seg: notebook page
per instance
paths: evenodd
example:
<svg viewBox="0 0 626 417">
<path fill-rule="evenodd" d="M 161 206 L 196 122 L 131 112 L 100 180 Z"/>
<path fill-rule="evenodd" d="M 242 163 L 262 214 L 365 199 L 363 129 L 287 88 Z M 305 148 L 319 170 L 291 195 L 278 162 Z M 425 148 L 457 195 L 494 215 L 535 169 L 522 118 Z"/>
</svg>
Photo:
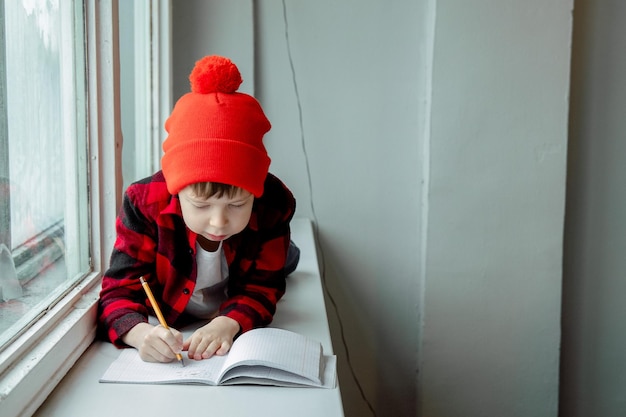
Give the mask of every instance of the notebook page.
<svg viewBox="0 0 626 417">
<path fill-rule="evenodd" d="M 253 329 L 241 335 L 231 349 L 224 364 L 224 373 L 238 364 L 251 365 L 266 365 L 301 375 L 315 382 L 320 383 L 322 349 L 320 343 L 299 334 L 282 329 L 270 328 Z"/>
<path fill-rule="evenodd" d="M 145 362 L 141 359 L 137 350 L 133 349 L 124 349 L 116 360 L 114 360 L 101 378 L 99 382 L 120 383 L 135 383 L 152 384 L 175 383 L 208 383 L 215 386 L 217 377 L 222 367 L 226 357 L 222 356 L 215 356 L 209 359 L 197 361 L 184 357 L 184 367 L 177 361 L 166 363 L 159 363 Z"/>
<path fill-rule="evenodd" d="M 248 366 L 240 368 L 235 367 L 227 372 L 226 378 L 221 383 L 225 385 L 238 384 L 244 384 L 271 385 L 289 387 L 298 387 L 307 386 L 325 388 L 336 388 L 336 356 L 324 356 L 323 360 L 325 364 L 321 383 L 319 384 L 301 376 L 285 371 L 263 366 Z"/>
</svg>

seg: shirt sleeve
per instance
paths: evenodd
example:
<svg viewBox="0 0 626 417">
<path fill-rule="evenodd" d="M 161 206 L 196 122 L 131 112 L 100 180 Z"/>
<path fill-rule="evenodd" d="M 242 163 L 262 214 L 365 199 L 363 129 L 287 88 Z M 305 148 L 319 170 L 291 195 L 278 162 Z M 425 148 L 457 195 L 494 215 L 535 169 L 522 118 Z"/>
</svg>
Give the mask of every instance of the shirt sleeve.
<svg viewBox="0 0 626 417">
<path fill-rule="evenodd" d="M 148 310 L 145 303 L 145 294 L 140 284 L 139 277 L 150 274 L 153 269 L 155 253 L 155 241 L 153 235 L 154 228 L 146 216 L 142 214 L 132 196 L 132 189 L 128 189 L 124 196 L 123 203 L 116 221 L 116 229 L 117 235 L 109 266 L 103 277 L 99 303 L 98 320 L 99 324 L 106 333 L 110 341 L 118 346 L 125 346 L 120 338 L 136 325 L 142 322 L 147 322 Z"/>
</svg>

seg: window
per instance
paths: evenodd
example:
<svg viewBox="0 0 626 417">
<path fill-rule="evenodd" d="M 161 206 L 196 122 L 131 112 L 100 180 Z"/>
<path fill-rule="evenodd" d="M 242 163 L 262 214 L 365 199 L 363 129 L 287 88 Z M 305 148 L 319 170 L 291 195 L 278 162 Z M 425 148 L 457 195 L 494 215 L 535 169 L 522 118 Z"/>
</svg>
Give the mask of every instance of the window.
<svg viewBox="0 0 626 417">
<path fill-rule="evenodd" d="M 0 407 L 3 417 L 31 415 L 94 339 L 96 306 L 102 269 L 110 254 L 114 238 L 114 224 L 122 189 L 120 170 L 121 142 L 119 115 L 119 84 L 115 69 L 117 65 L 117 0 L 0 0 L 0 160 Z"/>
<path fill-rule="evenodd" d="M 28 0 L 5 2 L 4 7 L 4 64 L 1 69 L 3 89 L 3 131 L 0 139 L 2 199 L 0 233 L 0 351 L 90 271 L 87 241 L 87 153 L 84 38 L 82 33 L 83 13 L 81 3 Z"/>
</svg>

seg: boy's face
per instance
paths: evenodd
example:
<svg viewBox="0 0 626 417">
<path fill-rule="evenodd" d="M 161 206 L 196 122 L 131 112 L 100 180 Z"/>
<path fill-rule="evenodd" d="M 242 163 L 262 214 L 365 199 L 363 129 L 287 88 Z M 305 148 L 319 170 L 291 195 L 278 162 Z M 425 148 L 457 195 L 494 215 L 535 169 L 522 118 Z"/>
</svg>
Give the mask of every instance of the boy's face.
<svg viewBox="0 0 626 417">
<path fill-rule="evenodd" d="M 218 198 L 214 196 L 207 198 L 197 196 L 189 185 L 179 192 L 179 197 L 184 221 L 189 229 L 199 235 L 211 241 L 218 242 L 226 239 L 244 230 L 248 223 L 252 212 L 254 197 L 250 192 L 241 189 L 231 197 L 225 194 Z"/>
</svg>

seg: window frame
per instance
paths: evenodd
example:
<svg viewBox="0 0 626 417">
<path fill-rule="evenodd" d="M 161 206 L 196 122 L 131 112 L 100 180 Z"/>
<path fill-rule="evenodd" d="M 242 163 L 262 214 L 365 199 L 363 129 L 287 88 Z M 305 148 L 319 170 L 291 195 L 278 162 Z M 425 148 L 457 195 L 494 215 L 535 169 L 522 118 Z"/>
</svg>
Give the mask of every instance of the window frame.
<svg viewBox="0 0 626 417">
<path fill-rule="evenodd" d="M 89 212 L 89 243 L 91 247 L 92 273 L 79 282 L 59 301 L 45 312 L 37 322 L 0 353 L 0 399 L 4 417 L 32 415 L 94 339 L 96 332 L 97 303 L 102 273 L 112 249 L 115 236 L 115 221 L 122 194 L 121 161 L 121 134 L 119 92 L 118 25 L 117 18 L 118 0 L 83 0 L 85 17 L 85 39 L 87 75 L 87 109 Z"/>
<path fill-rule="evenodd" d="M 133 81 L 127 86 L 133 95 L 133 104 L 127 108 L 122 117 L 122 126 L 126 125 L 130 130 L 124 133 L 131 143 L 125 150 L 128 154 L 128 166 L 123 166 L 126 170 L 124 188 L 132 182 L 150 175 L 159 170 L 162 153 L 162 143 L 168 135 L 163 126 L 172 109 L 171 44 L 171 0 L 153 0 L 148 2 L 138 1 L 124 7 L 131 8 L 133 45 L 129 46 L 126 42 L 120 44 L 120 53 L 133 55 L 133 60 L 125 71 Z"/>
</svg>

